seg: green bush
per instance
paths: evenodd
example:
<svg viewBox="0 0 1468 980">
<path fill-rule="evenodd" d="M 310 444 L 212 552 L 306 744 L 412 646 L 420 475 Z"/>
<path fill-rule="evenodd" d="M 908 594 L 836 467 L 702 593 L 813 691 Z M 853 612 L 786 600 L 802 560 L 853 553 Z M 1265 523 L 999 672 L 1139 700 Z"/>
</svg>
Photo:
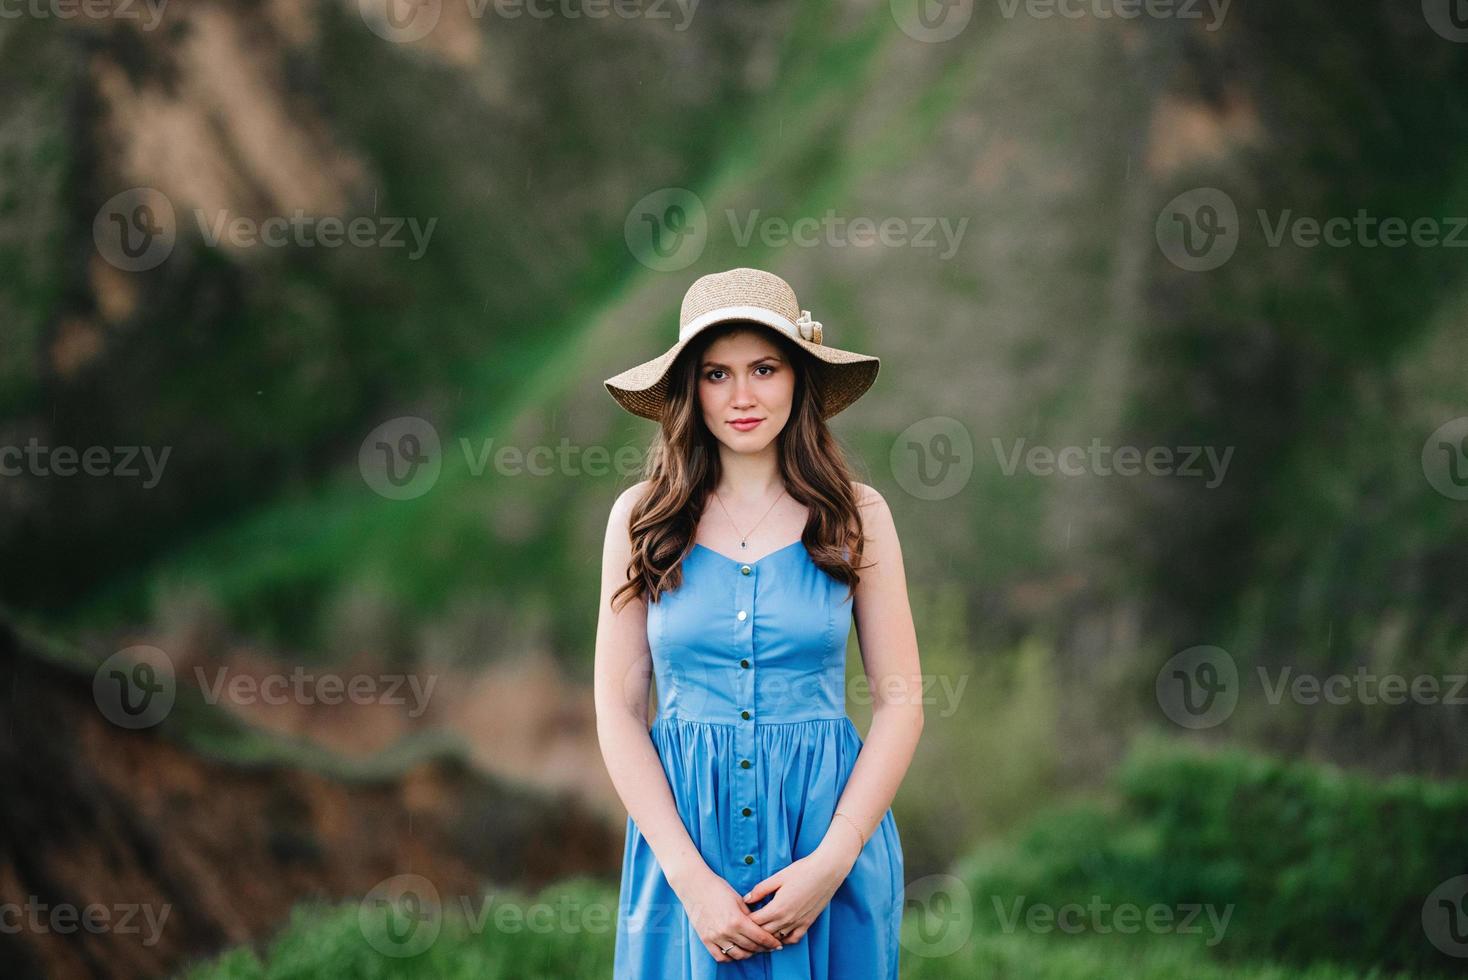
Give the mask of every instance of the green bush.
<svg viewBox="0 0 1468 980">
<path fill-rule="evenodd" d="M 1119 905 L 1159 910 L 1161 926 L 1141 932 L 1176 932 L 1193 938 L 1207 955 L 1228 960 L 1269 960 L 1300 965 L 1331 963 L 1365 969 L 1459 972 L 1462 965 L 1434 948 L 1422 926 L 1423 903 L 1438 884 L 1468 870 L 1468 787 L 1400 776 L 1381 782 L 1324 768 L 1269 760 L 1237 750 L 1214 754 L 1154 745 L 1132 752 L 1117 775 L 1118 805 L 1075 805 L 1034 820 L 1014 846 L 989 848 L 968 861 L 963 879 L 972 890 L 978 928 L 990 932 L 1038 931 L 1058 935 L 1115 931 Z M 1049 917 L 1068 903 L 1072 908 L 1069 931 L 1052 923 Z"/>
</svg>

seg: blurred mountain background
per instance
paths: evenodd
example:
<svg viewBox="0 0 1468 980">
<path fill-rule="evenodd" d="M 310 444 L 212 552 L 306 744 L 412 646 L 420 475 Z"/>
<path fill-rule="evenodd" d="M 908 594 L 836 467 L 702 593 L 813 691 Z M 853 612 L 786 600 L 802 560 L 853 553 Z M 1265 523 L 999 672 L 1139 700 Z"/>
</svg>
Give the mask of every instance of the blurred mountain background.
<svg viewBox="0 0 1468 980">
<path fill-rule="evenodd" d="M 1043 15 L 1044 4 L 945 5 L 962 29 L 945 38 L 927 4 L 839 2 L 638 5 L 636 16 L 513 15 L 508 4 L 334 0 L 157 0 L 66 18 L 35 5 L 0 26 L 0 446 L 106 450 L 113 472 L 65 475 L 60 456 L 6 470 L 0 484 L 7 776 L 0 899 L 81 903 L 141 893 L 196 910 L 151 950 L 118 935 L 0 934 L 17 976 L 150 976 L 279 933 L 301 900 L 354 901 L 393 873 L 414 871 L 461 890 L 492 882 L 534 889 L 572 874 L 615 886 L 625 814 L 602 770 L 589 697 L 602 531 L 654 428 L 616 409 L 600 380 L 667 347 L 683 291 L 696 275 L 736 266 L 764 267 L 790 280 L 833 344 L 883 358 L 875 389 L 832 423 L 861 475 L 888 499 L 900 530 L 925 670 L 938 679 L 923 746 L 895 806 L 911 878 L 1023 882 L 1028 894 L 1233 895 L 1252 909 L 1241 938 L 1155 967 L 1269 962 L 1450 972 L 1460 964 L 1412 918 L 1437 883 L 1468 871 L 1468 843 L 1453 835 L 1468 749 L 1462 706 L 1353 696 L 1338 704 L 1267 696 L 1275 677 L 1428 676 L 1448 692 L 1467 667 L 1468 444 L 1438 431 L 1466 414 L 1468 267 L 1454 245 L 1328 244 L 1270 235 L 1296 219 L 1432 219 L 1447 239 L 1468 209 L 1468 51 L 1448 5 L 1173 5 L 1174 16 Z M 261 679 L 295 671 L 432 679 L 432 695 L 408 705 L 202 698 L 198 677 Z M 110 722 L 89 690 L 107 658 L 142 645 L 164 651 L 179 703 L 159 724 L 132 732 Z M 1208 477 L 1047 473 L 1009 463 L 1015 452 L 1090 445 L 1208 449 L 1227 467 Z M 1301 812 L 1351 813 L 1272 865 L 1238 867 L 1252 835 L 1304 829 L 1288 817 L 1205 801 L 1254 779 L 1296 789 Z M 1158 701 L 1171 657 L 1200 646 L 1236 671 L 1228 718 L 1191 730 Z M 1394 891 L 1322 884 L 1321 867 L 1344 869 L 1361 813 L 1408 822 Z M 218 230 L 303 217 L 367 218 L 379 239 L 369 245 L 251 244 Z M 1227 824 L 1187 865 L 1176 848 L 1127 850 L 1095 799 L 1169 840 L 1179 811 Z M 1201 223 L 1221 201 L 1234 242 L 1214 268 L 1193 268 L 1167 237 L 1180 207 Z M 790 241 L 765 222 L 904 221 L 912 242 Z M 1037 960 L 1000 941 L 970 961 L 912 956 L 914 976 L 989 975 Z M 1292 898 L 1288 861 L 1309 881 L 1311 943 L 1259 925 Z M 195 843 L 193 861 L 163 858 L 191 827 L 241 812 L 258 816 Z M 145 225 L 170 243 L 156 263 L 118 248 Z M 1079 843 L 1078 875 L 1021 857 L 1060 862 L 1048 832 Z M 1106 959 L 1018 976 L 1118 975 Z M 397 485 L 394 466 L 421 450 L 430 475 Z M 538 472 L 498 452 L 554 461 Z M 934 488 L 929 464 L 962 471 Z"/>
</svg>

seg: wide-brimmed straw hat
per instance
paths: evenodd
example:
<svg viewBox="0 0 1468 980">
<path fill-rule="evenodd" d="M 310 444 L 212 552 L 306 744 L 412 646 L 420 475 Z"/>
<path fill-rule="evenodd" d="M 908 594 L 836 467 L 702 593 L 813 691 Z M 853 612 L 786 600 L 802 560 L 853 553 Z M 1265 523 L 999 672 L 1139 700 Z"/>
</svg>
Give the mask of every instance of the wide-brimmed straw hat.
<svg viewBox="0 0 1468 980">
<path fill-rule="evenodd" d="M 799 308 L 793 288 L 777 275 L 752 268 L 738 268 L 698 278 L 689 288 L 682 301 L 677 342 L 659 356 L 620 373 L 604 382 L 612 397 L 629 412 L 658 422 L 661 418 L 667 393 L 669 369 L 682 350 L 701 332 L 718 324 L 745 320 L 777 330 L 815 358 L 813 376 L 808 380 L 822 389 L 825 419 L 848 407 L 871 386 L 879 371 L 880 358 L 828 346 L 824 341 L 824 325 L 811 319 L 810 312 Z"/>
</svg>

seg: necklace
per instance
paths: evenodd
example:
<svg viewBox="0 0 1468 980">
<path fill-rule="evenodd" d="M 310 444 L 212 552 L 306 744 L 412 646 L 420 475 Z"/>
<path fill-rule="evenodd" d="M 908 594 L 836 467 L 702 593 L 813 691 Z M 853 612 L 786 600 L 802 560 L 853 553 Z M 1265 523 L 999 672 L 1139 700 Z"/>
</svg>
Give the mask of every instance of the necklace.
<svg viewBox="0 0 1468 980">
<path fill-rule="evenodd" d="M 740 548 L 743 549 L 747 547 L 747 540 L 748 534 L 739 531 L 737 526 L 716 492 L 711 491 L 720 506 L 724 511 L 731 524 L 740 535 Z M 781 494 L 777 496 L 775 501 L 755 525 L 751 528 L 750 533 L 754 531 L 778 502 L 785 495 L 785 490 L 782 488 Z"/>
</svg>

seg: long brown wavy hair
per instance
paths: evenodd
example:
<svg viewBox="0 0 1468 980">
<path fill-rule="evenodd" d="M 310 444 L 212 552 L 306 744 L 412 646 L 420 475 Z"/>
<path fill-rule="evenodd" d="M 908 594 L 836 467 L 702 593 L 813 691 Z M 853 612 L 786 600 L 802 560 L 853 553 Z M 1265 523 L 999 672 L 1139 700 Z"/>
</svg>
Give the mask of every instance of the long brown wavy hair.
<svg viewBox="0 0 1468 980">
<path fill-rule="evenodd" d="M 720 337 L 754 330 L 779 342 L 796 377 L 790 418 L 776 438 L 779 470 L 789 496 L 808 507 L 808 518 L 801 539 L 815 564 L 853 591 L 860 577 L 863 531 L 854 479 L 842 450 L 823 418 L 820 387 L 806 382 L 818 368 L 815 358 L 776 332 L 759 324 L 738 321 L 703 330 L 670 367 L 667 399 L 658 432 L 647 456 L 642 478 L 651 482 L 630 513 L 629 528 L 632 550 L 626 581 L 611 597 L 613 610 L 641 597 L 656 602 L 662 592 L 677 589 L 682 583 L 682 561 L 692 549 L 695 530 L 721 473 L 718 443 L 703 421 L 697 395 L 698 368 L 708 347 Z"/>
</svg>

